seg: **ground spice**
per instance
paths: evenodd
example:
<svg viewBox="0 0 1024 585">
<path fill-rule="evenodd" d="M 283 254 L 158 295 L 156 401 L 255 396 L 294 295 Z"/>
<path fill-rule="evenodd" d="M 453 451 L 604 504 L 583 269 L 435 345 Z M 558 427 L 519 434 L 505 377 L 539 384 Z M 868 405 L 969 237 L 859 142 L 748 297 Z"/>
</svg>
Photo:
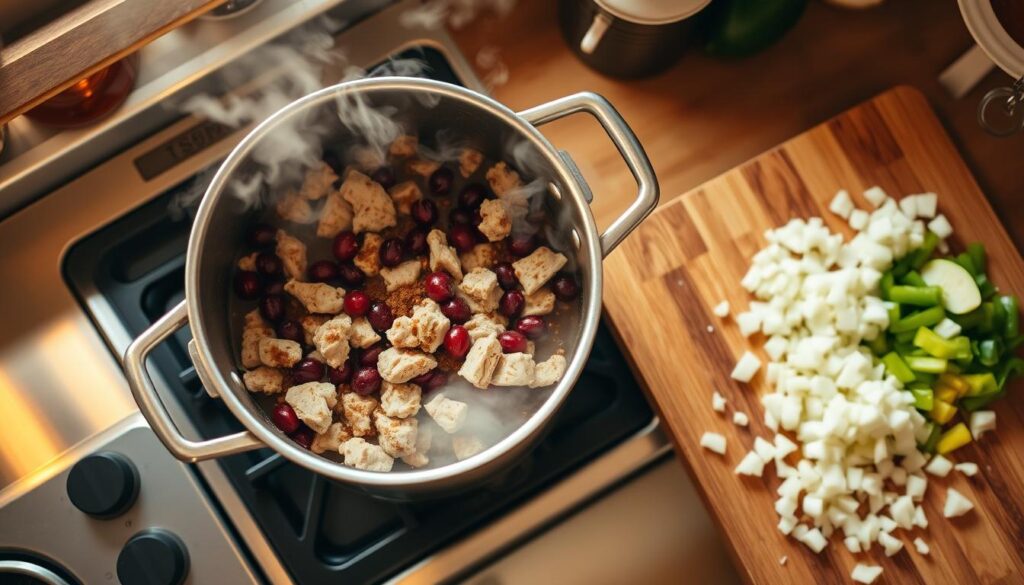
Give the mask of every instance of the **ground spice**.
<svg viewBox="0 0 1024 585">
<path fill-rule="evenodd" d="M 434 355 L 434 356 L 438 363 L 438 368 L 447 372 L 455 372 L 460 368 L 464 360 L 456 357 L 444 351 L 440 351 Z"/>
<path fill-rule="evenodd" d="M 385 300 L 387 296 L 385 284 L 383 278 L 379 276 L 376 276 L 367 278 L 362 291 L 373 301 L 378 301 Z"/>
<path fill-rule="evenodd" d="M 387 294 L 386 298 L 386 302 L 396 317 L 403 316 L 411 316 L 415 306 L 426 297 L 425 291 L 421 281 L 417 281 L 416 283 L 401 287 Z"/>
</svg>

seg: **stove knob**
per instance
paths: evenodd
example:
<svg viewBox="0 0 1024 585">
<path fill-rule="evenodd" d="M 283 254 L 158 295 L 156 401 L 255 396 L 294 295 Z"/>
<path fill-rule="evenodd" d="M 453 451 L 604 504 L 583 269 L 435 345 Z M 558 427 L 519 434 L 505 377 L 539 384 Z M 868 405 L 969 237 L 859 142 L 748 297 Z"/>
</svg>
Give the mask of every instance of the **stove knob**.
<svg viewBox="0 0 1024 585">
<path fill-rule="evenodd" d="M 135 467 L 129 459 L 120 453 L 110 452 L 99 452 L 90 455 L 76 463 L 69 472 L 66 484 L 67 493 L 72 504 L 84 513 L 100 518 L 113 518 L 125 512 L 136 500 L 139 489 L 139 476 Z"/>
<path fill-rule="evenodd" d="M 178 585 L 184 582 L 189 570 L 189 559 L 186 547 L 179 537 L 167 530 L 159 528 L 151 528 L 140 532 L 131 537 L 124 546 L 118 557 L 116 567 L 118 579 L 124 585 Z"/>
</svg>

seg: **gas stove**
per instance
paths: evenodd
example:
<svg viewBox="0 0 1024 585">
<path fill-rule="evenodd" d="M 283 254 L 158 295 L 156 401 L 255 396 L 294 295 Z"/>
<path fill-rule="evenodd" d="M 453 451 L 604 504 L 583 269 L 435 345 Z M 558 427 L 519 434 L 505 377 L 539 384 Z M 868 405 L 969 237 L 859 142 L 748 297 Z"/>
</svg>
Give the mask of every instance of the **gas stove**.
<svg viewBox="0 0 1024 585">
<path fill-rule="evenodd" d="M 188 214 L 169 214 L 169 203 L 204 177 L 245 133 L 190 117 L 154 122 L 167 114 L 132 104 L 137 117 L 111 120 L 108 127 L 88 131 L 102 144 L 120 144 L 117 153 L 85 165 L 79 137 L 65 138 L 63 154 L 54 154 L 49 173 L 29 155 L 53 145 L 54 136 L 19 145 L 21 157 L 0 166 L 0 193 L 42 198 L 0 224 L 0 247 L 25 253 L 0 262 L 0 276 L 34 294 L 0 288 L 0 305 L 13 309 L 11 326 L 0 332 L 0 401 L 9 400 L 42 429 L 27 456 L 0 449 L 0 504 L 0 576 L 28 565 L 69 582 L 209 582 L 212 574 L 217 582 L 437 582 L 459 578 L 642 467 L 668 448 L 620 350 L 606 327 L 600 327 L 588 365 L 545 439 L 529 456 L 491 481 L 457 497 L 412 503 L 381 501 L 297 467 L 266 449 L 193 465 L 180 464 L 166 453 L 134 409 L 117 364 L 130 340 L 183 298 L 184 254 L 190 226 Z M 483 88 L 445 33 L 402 26 L 398 20 L 410 1 L 380 11 L 380 1 L 321 5 L 335 20 L 358 24 L 337 33 L 336 40 L 364 67 L 390 57 L 413 57 L 425 62 L 424 75 L 479 90 Z M 182 433 L 197 439 L 219 436 L 241 429 L 224 406 L 204 391 L 186 353 L 190 332 L 185 328 L 155 351 L 150 366 L 162 398 Z M 266 0 L 230 23 L 261 15 L 260 10 L 288 10 L 273 0 Z M 50 192 L 30 188 L 55 181 L 62 171 L 71 182 Z M 23 445 L 27 439 L 0 427 L 0 443 Z M 131 576 L 148 567 L 165 581 L 146 581 Z M 35 364 L 56 370 L 41 377 L 25 369 Z M 208 92 L 208 78 L 193 73 L 195 87 Z M 313 14 L 291 14 L 296 26 Z M 140 127 L 159 126 L 140 137 Z M 95 491 L 95 483 L 113 488 Z"/>
</svg>

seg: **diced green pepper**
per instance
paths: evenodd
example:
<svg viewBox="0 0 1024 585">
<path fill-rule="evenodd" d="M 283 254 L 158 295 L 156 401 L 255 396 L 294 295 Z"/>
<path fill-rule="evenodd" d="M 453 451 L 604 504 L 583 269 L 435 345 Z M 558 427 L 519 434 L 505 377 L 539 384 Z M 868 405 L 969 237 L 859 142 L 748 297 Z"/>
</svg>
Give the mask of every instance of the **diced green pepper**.
<svg viewBox="0 0 1024 585">
<path fill-rule="evenodd" d="M 942 433 L 941 424 L 932 424 L 930 433 L 928 438 L 921 447 L 921 450 L 931 453 L 934 453 L 937 444 Z"/>
<path fill-rule="evenodd" d="M 901 310 L 899 304 L 890 302 L 887 302 L 887 311 L 890 325 L 898 321 L 901 317 Z"/>
<path fill-rule="evenodd" d="M 997 293 L 995 286 L 990 282 L 985 274 L 979 274 L 974 277 L 975 282 L 979 289 L 979 293 L 983 299 L 989 299 Z"/>
<path fill-rule="evenodd" d="M 931 255 L 941 239 L 936 234 L 929 230 L 926 233 L 921 247 L 916 250 L 912 253 L 914 257 L 912 263 L 913 269 L 920 269 L 930 259 Z"/>
<path fill-rule="evenodd" d="M 932 410 L 934 403 L 934 396 L 931 388 L 911 388 L 911 392 L 915 400 L 915 408 L 929 412 Z"/>
<path fill-rule="evenodd" d="M 1001 344 L 997 338 L 981 340 L 977 342 L 975 354 L 977 355 L 979 362 L 983 365 L 991 367 L 996 365 L 999 361 L 1002 351 Z"/>
<path fill-rule="evenodd" d="M 912 270 L 903 276 L 901 280 L 902 284 L 915 287 L 926 287 L 928 286 L 921 276 L 918 272 Z"/>
<path fill-rule="evenodd" d="M 978 273 L 970 257 L 967 253 L 962 253 L 949 259 L 964 268 L 974 278 Z"/>
<path fill-rule="evenodd" d="M 883 357 L 881 361 L 885 366 L 887 371 L 895 377 L 901 382 L 905 384 L 914 381 L 915 375 L 901 357 L 896 352 L 890 352 Z"/>
<path fill-rule="evenodd" d="M 959 336 L 952 339 L 945 339 L 926 327 L 921 327 L 916 332 L 913 343 L 916 347 L 921 348 L 931 356 L 948 359 L 963 358 L 969 358 L 971 354 L 970 340 L 964 336 Z"/>
<path fill-rule="evenodd" d="M 976 396 L 992 394 L 998 391 L 998 385 L 995 376 L 990 372 L 975 374 L 966 374 L 960 377 L 968 384 L 968 390 L 965 396 Z"/>
<path fill-rule="evenodd" d="M 882 297 L 885 300 L 891 300 L 889 297 L 890 292 L 895 283 L 895 278 L 892 272 L 890 271 L 884 273 L 879 284 Z"/>
<path fill-rule="evenodd" d="M 948 363 L 947 359 L 925 356 L 906 356 L 904 360 L 911 370 L 929 373 L 942 373 L 946 371 Z"/>
<path fill-rule="evenodd" d="M 890 290 L 889 295 L 891 301 L 903 304 L 928 307 L 939 305 L 941 302 L 941 289 L 938 287 L 921 287 L 902 285 L 895 285 Z"/>
<path fill-rule="evenodd" d="M 983 302 L 981 306 L 974 310 L 968 313 L 960 315 L 950 315 L 950 319 L 960 325 L 963 330 L 972 330 L 984 333 L 991 332 L 994 318 L 994 312 L 993 303 L 989 302 Z"/>
<path fill-rule="evenodd" d="M 908 344 L 911 348 L 915 347 L 912 344 L 916 331 L 904 331 L 906 332 L 901 332 L 894 335 L 895 340 L 900 344 Z M 902 355 L 914 353 L 912 348 L 910 352 L 901 352 Z"/>
<path fill-rule="evenodd" d="M 984 273 L 987 269 L 987 260 L 985 248 L 981 243 L 975 242 L 967 245 L 967 253 L 971 259 L 974 266 L 978 273 Z"/>
<path fill-rule="evenodd" d="M 920 327 L 929 327 L 938 323 L 944 319 L 946 315 L 944 309 L 940 306 L 934 306 L 918 312 L 910 314 L 891 324 L 889 330 L 893 334 L 910 331 L 915 331 Z"/>
<path fill-rule="evenodd" d="M 997 298 L 995 304 L 999 306 L 1000 310 L 1003 315 L 1003 321 L 1000 333 L 1007 338 L 1014 338 L 1020 334 L 1019 325 L 1019 302 L 1016 296 L 1012 295 L 1002 295 Z"/>
<path fill-rule="evenodd" d="M 864 342 L 871 350 L 874 355 L 881 356 L 888 352 L 888 342 L 887 337 L 884 332 L 880 332 L 874 339 Z"/>
</svg>

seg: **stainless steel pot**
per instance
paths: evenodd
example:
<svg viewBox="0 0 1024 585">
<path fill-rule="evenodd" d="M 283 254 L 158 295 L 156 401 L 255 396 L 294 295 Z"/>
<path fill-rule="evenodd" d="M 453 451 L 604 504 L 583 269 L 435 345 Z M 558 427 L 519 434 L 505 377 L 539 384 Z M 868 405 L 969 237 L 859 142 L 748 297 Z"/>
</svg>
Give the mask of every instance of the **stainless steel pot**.
<svg viewBox="0 0 1024 585">
<path fill-rule="evenodd" d="M 590 351 L 601 311 L 602 259 L 656 206 L 659 188 L 648 158 L 627 124 L 606 100 L 592 93 L 576 94 L 517 113 L 483 95 L 446 83 L 410 78 L 376 78 L 343 83 L 306 96 L 272 115 L 238 144 L 217 172 L 198 210 L 188 245 L 185 280 L 186 299 L 141 334 L 128 348 L 124 360 L 127 378 L 142 413 L 171 453 L 183 461 L 194 462 L 269 446 L 290 460 L 327 477 L 356 485 L 375 495 L 401 498 L 452 489 L 487 477 L 529 447 L 538 438 L 575 383 Z M 431 135 L 441 129 L 454 129 L 472 138 L 484 153 L 501 152 L 511 139 L 525 143 L 539 166 L 534 175 L 551 179 L 543 204 L 550 225 L 563 227 L 548 232 L 553 244 L 569 256 L 582 278 L 580 311 L 562 324 L 561 338 L 567 350 L 568 367 L 564 378 L 552 388 L 532 390 L 532 412 L 516 430 L 483 452 L 465 460 L 435 468 L 377 473 L 350 468 L 307 451 L 279 432 L 242 384 L 238 362 L 239 333 L 232 330 L 227 300 L 231 292 L 230 280 L 250 211 L 230 194 L 230 182 L 254 170 L 254 154 L 269 136 L 300 119 L 317 119 L 327 126 L 332 144 L 348 144 L 355 140 L 338 122 L 335 101 L 357 92 L 375 107 L 391 106 L 406 128 L 416 128 L 421 135 Z M 638 182 L 638 197 L 603 234 L 599 234 L 589 208 L 590 192 L 574 165 L 537 130 L 537 126 L 579 112 L 591 113 L 601 124 Z M 199 378 L 210 393 L 220 397 L 247 430 L 236 434 L 204 441 L 191 441 L 180 434 L 160 401 L 145 366 L 146 356 L 156 345 L 188 323 L 194 338 L 189 350 Z"/>
</svg>

